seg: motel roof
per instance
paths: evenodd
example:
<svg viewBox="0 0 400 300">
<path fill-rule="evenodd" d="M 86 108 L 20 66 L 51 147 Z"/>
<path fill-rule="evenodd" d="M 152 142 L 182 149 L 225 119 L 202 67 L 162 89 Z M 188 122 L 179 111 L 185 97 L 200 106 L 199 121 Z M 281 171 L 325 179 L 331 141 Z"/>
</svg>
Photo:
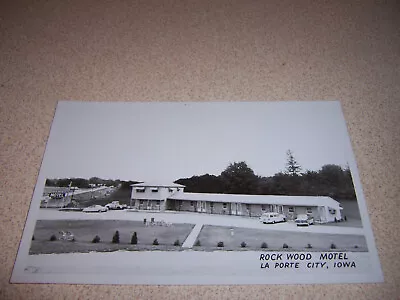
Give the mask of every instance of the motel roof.
<svg viewBox="0 0 400 300">
<path fill-rule="evenodd" d="M 165 187 L 182 188 L 186 186 L 174 183 L 168 183 L 150 182 L 145 182 L 141 183 L 133 184 L 130 186 L 135 187 Z"/>
<path fill-rule="evenodd" d="M 177 200 L 198 201 L 218 202 L 229 203 L 256 204 L 269 204 L 301 206 L 336 206 L 340 204 L 340 203 L 333 199 L 329 197 L 325 196 L 292 196 L 270 195 L 255 195 L 233 194 L 220 194 L 198 193 L 181 193 L 169 197 L 169 199 Z"/>
</svg>

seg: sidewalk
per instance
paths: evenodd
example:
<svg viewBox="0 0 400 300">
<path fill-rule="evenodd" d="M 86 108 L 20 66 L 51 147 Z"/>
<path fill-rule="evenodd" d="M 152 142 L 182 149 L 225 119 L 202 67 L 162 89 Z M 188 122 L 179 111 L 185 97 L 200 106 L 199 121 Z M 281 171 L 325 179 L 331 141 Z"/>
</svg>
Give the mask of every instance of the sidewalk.
<svg viewBox="0 0 400 300">
<path fill-rule="evenodd" d="M 197 239 L 198 235 L 199 235 L 201 230 L 203 226 L 203 224 L 198 224 L 200 223 L 196 224 L 194 228 L 193 228 L 191 232 L 188 236 L 185 241 L 182 245 L 183 248 L 192 248 Z"/>
</svg>

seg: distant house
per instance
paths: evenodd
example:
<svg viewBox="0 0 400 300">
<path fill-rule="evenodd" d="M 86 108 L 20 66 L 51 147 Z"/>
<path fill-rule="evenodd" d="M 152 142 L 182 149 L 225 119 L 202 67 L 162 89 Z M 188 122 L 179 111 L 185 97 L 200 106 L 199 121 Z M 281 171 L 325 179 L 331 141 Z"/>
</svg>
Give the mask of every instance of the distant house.
<svg viewBox="0 0 400 300">
<path fill-rule="evenodd" d="M 149 210 L 164 211 L 166 210 L 196 212 L 200 213 L 234 215 L 256 217 L 268 212 L 276 212 L 284 214 L 288 220 L 292 220 L 296 218 L 298 214 L 306 214 L 311 216 L 317 221 L 322 223 L 331 222 L 342 219 L 340 203 L 332 198 L 323 196 L 292 196 L 258 195 L 228 194 L 190 193 L 184 193 L 184 185 L 174 184 L 138 183 L 140 184 L 132 184 L 131 205 L 137 209 L 142 210 Z"/>
</svg>

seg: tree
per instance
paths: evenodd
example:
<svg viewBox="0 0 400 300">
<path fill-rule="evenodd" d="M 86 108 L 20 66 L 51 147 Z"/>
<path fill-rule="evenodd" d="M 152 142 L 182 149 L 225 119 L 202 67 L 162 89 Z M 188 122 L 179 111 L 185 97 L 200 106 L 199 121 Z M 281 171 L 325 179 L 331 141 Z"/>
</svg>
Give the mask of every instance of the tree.
<svg viewBox="0 0 400 300">
<path fill-rule="evenodd" d="M 224 192 L 231 194 L 257 194 L 257 187 L 259 178 L 249 166 L 244 161 L 238 162 L 232 163 L 221 173 L 221 177 L 224 187 Z"/>
<path fill-rule="evenodd" d="M 293 155 L 292 151 L 289 149 L 286 154 L 287 154 L 286 172 L 287 174 L 292 176 L 296 176 L 300 175 L 301 169 L 301 167 L 297 162 Z"/>
<path fill-rule="evenodd" d="M 134 232 L 131 239 L 131 244 L 136 245 L 138 241 L 137 236 L 137 232 Z"/>
<path fill-rule="evenodd" d="M 120 240 L 119 231 L 117 230 L 114 235 L 112 239 L 112 243 L 117 244 L 121 241 Z"/>
<path fill-rule="evenodd" d="M 185 185 L 185 191 L 189 192 L 202 193 L 223 193 L 223 183 L 220 177 L 214 175 L 207 174 L 199 176 L 193 176 L 190 178 L 181 178 L 174 183 Z"/>
</svg>

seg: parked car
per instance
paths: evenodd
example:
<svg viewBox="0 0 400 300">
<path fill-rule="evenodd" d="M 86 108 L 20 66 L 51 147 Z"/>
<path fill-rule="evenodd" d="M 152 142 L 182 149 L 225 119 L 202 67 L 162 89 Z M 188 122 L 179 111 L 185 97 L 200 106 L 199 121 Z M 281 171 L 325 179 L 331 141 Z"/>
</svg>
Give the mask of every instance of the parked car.
<svg viewBox="0 0 400 300">
<path fill-rule="evenodd" d="M 126 204 L 120 204 L 119 201 L 112 201 L 112 202 L 105 205 L 105 207 L 106 207 L 110 210 L 120 210 L 128 208 Z"/>
<path fill-rule="evenodd" d="M 106 207 L 104 207 L 100 205 L 94 205 L 87 207 L 83 209 L 83 212 L 104 212 L 108 211 L 108 208 Z"/>
<path fill-rule="evenodd" d="M 298 226 L 306 226 L 313 225 L 314 223 L 314 219 L 312 217 L 305 214 L 299 214 L 296 219 L 295 222 L 297 225 Z"/>
<path fill-rule="evenodd" d="M 263 213 L 259 219 L 263 224 L 272 224 L 280 222 L 285 222 L 286 220 L 286 216 L 282 214 L 278 213 L 270 212 L 268 213 Z"/>
</svg>

